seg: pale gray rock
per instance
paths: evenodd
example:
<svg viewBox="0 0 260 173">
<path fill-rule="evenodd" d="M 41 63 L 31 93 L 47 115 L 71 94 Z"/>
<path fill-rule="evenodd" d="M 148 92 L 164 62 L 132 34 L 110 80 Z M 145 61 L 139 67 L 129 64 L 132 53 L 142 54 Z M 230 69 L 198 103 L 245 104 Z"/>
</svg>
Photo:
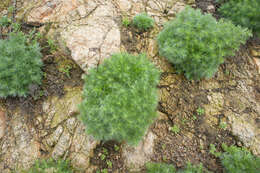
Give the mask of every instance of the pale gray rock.
<svg viewBox="0 0 260 173">
<path fill-rule="evenodd" d="M 68 131 L 66 130 L 65 129 L 59 139 L 58 143 L 55 146 L 53 150 L 51 156 L 53 157 L 51 158 L 57 159 L 62 157 L 68 150 L 71 144 L 71 137 Z"/>
<path fill-rule="evenodd" d="M 78 107 L 81 102 L 81 88 L 69 88 L 65 87 L 65 94 L 64 96 L 60 98 L 56 96 L 50 97 L 43 104 L 43 110 L 45 113 L 47 117 L 45 121 L 45 126 L 48 127 L 53 128 L 60 124 L 62 122 L 69 118 L 70 116 L 79 112 Z"/>
<path fill-rule="evenodd" d="M 69 157 L 71 160 L 73 165 L 74 165 L 82 169 L 85 169 L 89 167 L 89 159 L 93 154 L 93 152 L 96 147 L 99 143 L 99 141 L 97 141 L 92 137 L 86 134 L 85 130 L 85 126 L 80 122 L 78 122 L 78 124 L 75 130 L 74 135 L 72 141 L 71 147 L 70 149 L 71 153 Z"/>
<path fill-rule="evenodd" d="M 43 143 L 47 146 L 51 147 L 55 145 L 58 141 L 60 137 L 63 132 L 63 128 L 60 124 L 60 126 L 58 126 L 54 132 L 50 135 L 46 137 L 43 141 Z"/>
<path fill-rule="evenodd" d="M 25 120 L 24 115 L 21 114 L 19 110 L 17 110 L 14 114 L 10 116 L 11 118 L 6 128 L 6 131 L 0 143 L 1 148 L 0 153 L 0 158 L 1 162 L 0 167 L 0 172 L 9 171 L 16 168 L 29 168 L 35 161 L 40 155 L 40 144 L 38 141 L 35 129 L 29 124 Z M 2 165 L 7 168 L 9 169 L 7 170 L 3 170 L 1 169 L 1 165 Z"/>
<path fill-rule="evenodd" d="M 150 161 L 153 155 L 154 146 L 154 142 L 156 138 L 156 136 L 153 132 L 149 130 L 143 139 L 138 145 L 134 147 L 126 145 L 123 149 L 122 154 L 125 160 L 125 164 L 129 169 L 131 171 L 140 171 L 140 170 L 146 163 Z"/>
<path fill-rule="evenodd" d="M 5 113 L 3 110 L 2 112 L 0 108 L 0 140 L 4 135 L 6 127 L 6 120 Z"/>
</svg>

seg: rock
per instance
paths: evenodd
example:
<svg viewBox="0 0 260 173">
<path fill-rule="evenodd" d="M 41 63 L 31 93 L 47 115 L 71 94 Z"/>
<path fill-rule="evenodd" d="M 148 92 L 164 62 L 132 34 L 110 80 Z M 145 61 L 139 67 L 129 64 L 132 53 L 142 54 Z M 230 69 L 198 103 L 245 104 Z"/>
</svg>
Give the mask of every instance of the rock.
<svg viewBox="0 0 260 173">
<path fill-rule="evenodd" d="M 71 160 L 73 165 L 74 165 L 79 168 L 84 169 L 88 168 L 89 166 L 89 160 L 90 158 L 93 154 L 94 150 L 99 143 L 99 141 L 94 140 L 94 138 L 90 136 L 85 133 L 85 126 L 80 122 L 78 122 L 78 124 L 75 130 L 70 150 L 71 153 L 69 157 Z"/>
<path fill-rule="evenodd" d="M 5 112 L 0 110 L 0 139 L 4 136 L 6 127 L 6 121 Z"/>
<path fill-rule="evenodd" d="M 5 134 L 0 142 L 1 149 L 0 150 L 0 159 L 5 168 L 10 168 L 8 169 L 13 170 L 16 168 L 25 168 L 25 169 L 30 167 L 40 155 L 40 145 L 38 141 L 35 129 L 24 119 L 25 115 L 21 114 L 20 110 L 16 110 L 10 117 L 10 119 L 8 125 L 7 125 Z M 0 165 L 0 172 L 5 172 L 5 170 L 2 170 Z"/>
<path fill-rule="evenodd" d="M 70 146 L 71 142 L 71 137 L 68 131 L 66 130 L 64 130 L 64 131 L 60 137 L 58 142 L 55 146 L 53 150 L 51 156 L 53 157 L 51 158 L 57 159 L 63 156 L 64 156 L 64 155 L 68 150 Z"/>
<path fill-rule="evenodd" d="M 222 93 L 213 93 L 207 97 L 210 103 L 209 104 L 204 106 L 205 110 L 205 114 L 209 116 L 212 116 L 220 114 L 220 113 L 223 109 L 224 103 L 224 97 Z"/>
<path fill-rule="evenodd" d="M 91 0 L 87 1 L 77 0 L 71 0 L 63 1 L 65 0 L 44 1 L 36 0 L 36 4 L 27 11 L 27 22 L 32 23 L 44 23 L 51 22 L 55 23 L 55 31 L 53 32 L 57 37 L 58 42 L 60 43 L 61 47 L 67 46 L 71 53 L 73 59 L 82 69 L 86 71 L 90 68 L 95 67 L 112 54 L 120 51 L 121 38 L 120 37 L 120 30 L 117 21 L 120 16 L 112 1 L 107 1 Z M 127 5 L 122 8 L 129 8 Z"/>
<path fill-rule="evenodd" d="M 73 60 L 84 70 L 86 71 L 90 68 L 95 67 L 99 64 L 103 62 L 104 59 L 109 57 L 112 53 L 120 52 L 120 42 L 121 44 L 120 36 L 120 32 L 119 28 L 114 19 L 118 17 L 115 8 L 111 3 L 107 2 L 103 5 L 99 5 L 95 10 L 90 17 L 86 19 L 81 21 L 82 25 L 70 26 L 62 33 L 63 38 L 65 41 L 67 46 L 71 51 Z"/>
<path fill-rule="evenodd" d="M 45 126 L 48 127 L 53 128 L 60 124 L 62 122 L 67 119 L 72 115 L 78 113 L 78 106 L 81 102 L 81 88 L 66 88 L 65 86 L 65 90 L 66 94 L 62 97 L 60 98 L 56 96 L 55 96 L 48 98 L 48 100 L 43 103 L 43 110 L 45 113 L 47 117 L 46 121 L 45 122 Z"/>
<path fill-rule="evenodd" d="M 207 6 L 207 12 L 210 13 L 214 13 L 215 11 L 215 6 L 211 4 L 212 5 Z"/>
<path fill-rule="evenodd" d="M 131 9 L 132 5 L 132 2 L 129 0 L 118 0 L 117 2 L 120 9 L 121 10 L 125 12 L 127 12 Z"/>
<path fill-rule="evenodd" d="M 234 113 L 228 112 L 225 114 L 228 115 L 229 122 L 231 125 L 231 131 L 233 135 L 237 136 L 242 143 L 251 150 L 256 155 L 260 156 L 260 132 L 258 127 L 256 123 L 253 119 L 255 117 L 257 117 L 257 115 L 252 115 L 244 114 L 238 115 Z"/>
<path fill-rule="evenodd" d="M 46 146 L 51 147 L 55 145 L 58 141 L 60 137 L 63 132 L 63 128 L 60 124 L 60 126 L 58 126 L 54 132 L 50 135 L 46 137 L 43 141 L 43 142 Z"/>
<path fill-rule="evenodd" d="M 253 59 L 258 71 L 258 74 L 260 74 L 260 59 L 258 58 L 253 58 Z"/>
<path fill-rule="evenodd" d="M 138 146 L 134 147 L 129 146 L 127 145 L 123 148 L 122 155 L 125 159 L 125 164 L 130 171 L 140 171 L 141 167 L 143 167 L 146 163 L 150 161 L 153 155 L 154 149 L 154 142 L 156 138 L 156 136 L 152 131 L 148 131 L 144 138 L 139 144 Z"/>
</svg>

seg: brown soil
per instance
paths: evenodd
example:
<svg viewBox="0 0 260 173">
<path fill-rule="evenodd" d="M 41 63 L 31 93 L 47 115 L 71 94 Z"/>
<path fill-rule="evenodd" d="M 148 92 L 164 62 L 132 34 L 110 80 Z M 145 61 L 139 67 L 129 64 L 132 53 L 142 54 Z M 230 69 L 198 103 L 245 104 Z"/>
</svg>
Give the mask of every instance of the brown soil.
<svg viewBox="0 0 260 173">
<path fill-rule="evenodd" d="M 219 124 L 225 115 L 221 114 L 217 116 L 218 121 L 216 125 L 212 125 L 208 124 L 203 115 L 198 115 L 196 110 L 209 102 L 207 98 L 208 93 L 213 92 L 218 92 L 227 95 L 231 91 L 235 91 L 236 87 L 229 84 L 230 81 L 235 81 L 244 80 L 248 70 L 257 74 L 255 66 L 251 62 L 248 51 L 250 46 L 259 44 L 259 39 L 253 38 L 247 45 L 242 47 L 235 57 L 227 59 L 225 63 L 219 67 L 219 71 L 216 75 L 213 80 L 221 84 L 221 88 L 214 89 L 213 91 L 201 88 L 201 82 L 187 81 L 183 76 L 172 73 L 164 72 L 161 77 L 162 81 L 169 77 L 174 79 L 173 83 L 169 86 L 165 85 L 158 86 L 159 90 L 165 88 L 170 94 L 173 99 L 177 98 L 176 102 L 171 102 L 167 103 L 160 101 L 157 110 L 167 115 L 167 118 L 158 120 L 152 125 L 152 130 L 159 138 L 156 140 L 154 156 L 152 161 L 157 162 L 163 162 L 172 164 L 178 168 L 183 168 L 188 161 L 194 164 L 202 163 L 209 170 L 215 172 L 224 172 L 219 160 L 209 153 L 209 145 L 214 144 L 218 150 L 221 150 L 221 145 L 224 141 L 227 145 L 234 144 L 238 142 L 228 130 L 220 129 Z M 37 114 L 41 114 L 42 102 L 49 96 L 56 95 L 62 97 L 64 93 L 64 85 L 75 86 L 82 86 L 83 82 L 81 78 L 83 72 L 71 59 L 69 55 L 65 55 L 60 51 L 51 54 L 49 47 L 42 50 L 44 64 L 43 68 L 44 76 L 42 85 L 33 87 L 30 94 L 27 98 L 14 98 L 0 99 L 0 102 L 4 104 L 10 114 L 16 107 L 21 107 L 25 115 L 29 115 L 28 120 L 33 123 L 33 117 Z M 113 141 L 109 141 L 101 144 L 94 150 L 94 155 L 91 159 L 91 163 L 96 166 L 99 171 L 106 169 L 110 172 L 118 172 L 123 173 L 128 172 L 125 167 L 121 153 L 121 144 Z M 142 52 L 135 47 L 140 39 L 147 37 L 147 33 L 140 34 L 132 29 L 126 28 L 122 28 L 122 42 L 129 53 Z M 260 100 L 260 77 L 256 75 L 251 78 L 253 82 L 254 92 L 256 96 Z M 212 3 L 217 7 L 213 0 L 197 0 L 196 2 L 198 7 L 205 11 L 208 3 Z M 60 68 L 65 60 L 71 67 L 69 75 L 63 72 Z M 169 130 L 174 124 L 179 126 L 180 132 L 175 134 Z M 47 46 L 46 40 L 42 40 L 42 48 Z M 225 73 L 224 79 L 220 78 L 220 73 Z M 249 107 L 243 111 L 252 111 Z M 233 73 L 235 71 L 242 75 L 241 76 Z M 110 160 L 112 167 L 108 165 Z"/>
<path fill-rule="evenodd" d="M 30 88 L 30 94 L 26 97 L 8 97 L 5 99 L 0 99 L 0 103 L 8 109 L 8 114 L 12 116 L 12 112 L 17 108 L 21 108 L 22 114 L 24 116 L 28 116 L 27 120 L 33 124 L 34 116 L 37 115 L 42 114 L 42 103 L 46 100 L 48 96 L 53 96 L 55 95 L 61 97 L 64 95 L 64 86 L 69 86 L 74 87 L 83 85 L 83 80 L 80 78 L 83 72 L 77 64 L 73 62 L 70 56 L 63 53 L 59 50 L 55 51 L 56 52 L 51 53 L 49 46 L 48 48 L 47 40 L 44 39 L 40 40 L 41 52 L 43 56 L 42 60 L 44 64 L 42 68 L 43 73 L 42 86 L 37 86 L 35 85 Z M 69 73 L 65 73 L 65 72 L 61 70 L 61 67 L 64 62 L 71 67 Z M 32 30 L 34 28 L 26 26 L 25 28 L 22 28 L 23 31 L 28 32 L 28 30 Z"/>
</svg>

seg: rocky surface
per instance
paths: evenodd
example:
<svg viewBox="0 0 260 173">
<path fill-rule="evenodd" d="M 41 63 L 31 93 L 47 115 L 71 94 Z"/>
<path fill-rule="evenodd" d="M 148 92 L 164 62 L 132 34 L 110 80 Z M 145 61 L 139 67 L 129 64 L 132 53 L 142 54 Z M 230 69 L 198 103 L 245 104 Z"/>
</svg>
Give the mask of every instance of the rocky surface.
<svg viewBox="0 0 260 173">
<path fill-rule="evenodd" d="M 1 150 L 0 161 L 1 159 L 0 166 L 0 172 L 9 172 L 14 169 L 21 168 L 29 168 L 34 162 L 34 161 L 40 157 L 40 143 L 38 142 L 38 138 L 36 130 L 30 123 L 26 122 L 25 115 L 21 116 L 20 110 L 15 111 L 17 112 L 8 115 L 8 121 L 5 133 L 0 142 Z"/>
<path fill-rule="evenodd" d="M 171 64 L 158 55 L 158 49 L 156 43 L 156 36 L 164 23 L 175 16 L 177 12 L 181 11 L 187 3 L 194 4 L 194 0 L 145 0 L 51 0 L 24 0 L 19 3 L 18 17 L 23 18 L 32 25 L 41 26 L 40 30 L 48 37 L 56 40 L 64 51 L 71 53 L 73 60 L 85 71 L 100 64 L 113 53 L 123 50 L 133 53 L 146 52 L 150 59 L 163 71 L 159 87 L 160 99 L 159 104 L 160 118 L 155 122 L 139 145 L 135 147 L 124 146 L 121 153 L 126 167 L 130 170 L 137 171 L 143 168 L 144 164 L 149 161 L 166 161 L 176 163 L 177 167 L 183 167 L 188 160 L 196 163 L 200 161 L 209 165 L 214 165 L 214 160 L 208 153 L 207 148 L 210 143 L 227 141 L 233 144 L 233 139 L 229 132 L 236 136 L 241 143 L 251 149 L 255 155 L 260 155 L 260 83 L 259 79 L 260 70 L 258 49 L 254 49 L 251 55 L 244 49 L 233 58 L 228 60 L 220 68 L 214 78 L 198 82 L 188 81 L 181 75 L 176 74 Z M 33 164 L 36 159 L 44 157 L 63 158 L 70 159 L 74 167 L 91 173 L 94 166 L 90 164 L 90 159 L 99 143 L 85 133 L 85 127 L 78 119 L 78 105 L 81 101 L 81 87 L 64 87 L 65 95 L 61 97 L 55 96 L 49 96 L 41 105 L 42 112 L 33 117 L 22 114 L 20 109 L 7 110 L 0 104 L 0 172 L 4 173 L 20 167 L 27 168 Z M 122 28 L 121 23 L 122 17 L 132 18 L 137 14 L 145 11 L 155 19 L 156 25 L 152 31 L 145 33 L 137 33 L 131 28 Z M 180 134 L 173 134 L 170 129 L 174 125 L 180 125 Z M 205 112 L 202 116 L 197 115 L 197 108 L 203 108 Z M 216 10 L 209 3 L 206 10 L 212 13 Z M 228 123 L 225 130 L 219 128 L 221 122 Z M 258 66 L 258 72 L 254 68 Z"/>
<path fill-rule="evenodd" d="M 125 146 L 123 149 L 122 154 L 124 158 L 126 167 L 130 170 L 128 171 L 140 171 L 141 168 L 148 162 L 152 160 L 154 149 L 154 142 L 156 138 L 156 135 L 150 130 L 149 130 L 142 141 L 138 144 L 139 145 L 134 147 L 130 146 Z"/>
<path fill-rule="evenodd" d="M 6 119 L 5 112 L 1 110 L 0 111 L 0 139 L 4 136 L 6 127 Z"/>
</svg>

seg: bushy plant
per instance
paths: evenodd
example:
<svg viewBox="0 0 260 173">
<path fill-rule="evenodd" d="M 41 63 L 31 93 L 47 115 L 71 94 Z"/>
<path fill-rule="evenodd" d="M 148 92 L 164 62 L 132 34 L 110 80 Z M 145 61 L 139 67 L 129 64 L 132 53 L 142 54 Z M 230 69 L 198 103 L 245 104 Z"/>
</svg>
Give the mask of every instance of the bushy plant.
<svg viewBox="0 0 260 173">
<path fill-rule="evenodd" d="M 140 31 L 146 31 L 150 29 L 154 26 L 154 22 L 153 18 L 152 18 L 145 13 L 140 13 L 142 14 L 138 14 L 134 17 L 132 23 L 133 21 L 133 26 L 134 26 Z"/>
<path fill-rule="evenodd" d="M 54 159 L 49 159 L 45 160 L 40 160 L 36 161 L 34 165 L 29 170 L 25 171 L 22 172 L 24 173 L 73 173 L 73 170 L 71 166 L 70 165 L 69 161 L 59 160 L 55 161 Z"/>
<path fill-rule="evenodd" d="M 195 10 L 190 7 L 186 7 L 182 12 L 178 13 L 176 18 L 167 23 L 164 28 L 159 34 L 157 39 L 159 47 L 159 51 L 160 55 L 167 58 L 175 67 L 178 72 L 183 72 L 188 79 L 193 79 L 198 80 L 202 78 L 211 78 L 217 70 L 219 65 L 224 62 L 224 57 L 230 55 L 234 55 L 234 50 L 238 50 L 241 43 L 244 43 L 251 36 L 251 32 L 238 26 L 237 27 L 230 22 L 221 20 L 217 22 L 210 14 L 203 15 L 200 10 Z"/>
<path fill-rule="evenodd" d="M 219 11 L 222 16 L 231 20 L 236 24 L 252 29 L 252 30 L 260 35 L 260 11 L 259 13 L 260 7 L 260 1 L 258 0 L 230 0 L 225 3 L 219 8 Z"/>
<path fill-rule="evenodd" d="M 118 54 L 114 54 L 96 69 L 91 69 L 85 77 L 85 82 L 83 94 L 84 99 L 80 107 L 81 113 L 80 115 L 81 119 L 86 126 L 86 132 L 92 135 L 99 140 L 112 140 L 125 141 L 131 144 L 136 144 L 140 141 L 148 127 L 153 121 L 156 116 L 156 108 L 158 99 L 156 86 L 158 83 L 160 74 L 153 64 L 149 62 L 149 61 L 144 54 L 136 56 L 125 53 L 120 53 Z"/>
<path fill-rule="evenodd" d="M 178 173 L 202 173 L 206 172 L 204 173 L 208 172 L 206 169 L 205 171 L 202 164 L 197 165 L 193 165 L 190 163 L 188 163 L 185 169 L 178 171 Z"/>
<path fill-rule="evenodd" d="M 146 166 L 147 171 L 145 172 L 150 173 L 175 173 L 176 171 L 175 167 L 173 165 L 162 163 L 147 163 Z"/>
<path fill-rule="evenodd" d="M 146 167 L 147 173 L 209 173 L 209 171 L 205 169 L 204 169 L 202 164 L 198 165 L 193 165 L 190 163 L 188 163 L 186 167 L 183 169 L 176 171 L 175 167 L 169 164 L 161 163 L 149 163 L 145 165 L 147 166 Z"/>
<path fill-rule="evenodd" d="M 253 156 L 249 151 L 244 148 L 240 148 L 235 146 L 231 146 L 229 147 L 224 144 L 222 146 L 225 152 L 220 155 L 221 162 L 224 167 L 226 172 L 229 173 L 259 173 L 260 171 L 260 158 L 258 157 Z"/>
<path fill-rule="evenodd" d="M 30 85 L 35 84 L 40 84 L 42 75 L 41 67 L 42 67 L 40 48 L 38 44 L 35 40 L 33 41 L 29 41 L 28 37 L 21 32 L 14 33 L 10 33 L 8 39 L 4 40 L 0 40 L 0 53 L 1 51 L 0 58 L 0 97 L 15 96 L 26 96 L 28 93 Z"/>
</svg>

